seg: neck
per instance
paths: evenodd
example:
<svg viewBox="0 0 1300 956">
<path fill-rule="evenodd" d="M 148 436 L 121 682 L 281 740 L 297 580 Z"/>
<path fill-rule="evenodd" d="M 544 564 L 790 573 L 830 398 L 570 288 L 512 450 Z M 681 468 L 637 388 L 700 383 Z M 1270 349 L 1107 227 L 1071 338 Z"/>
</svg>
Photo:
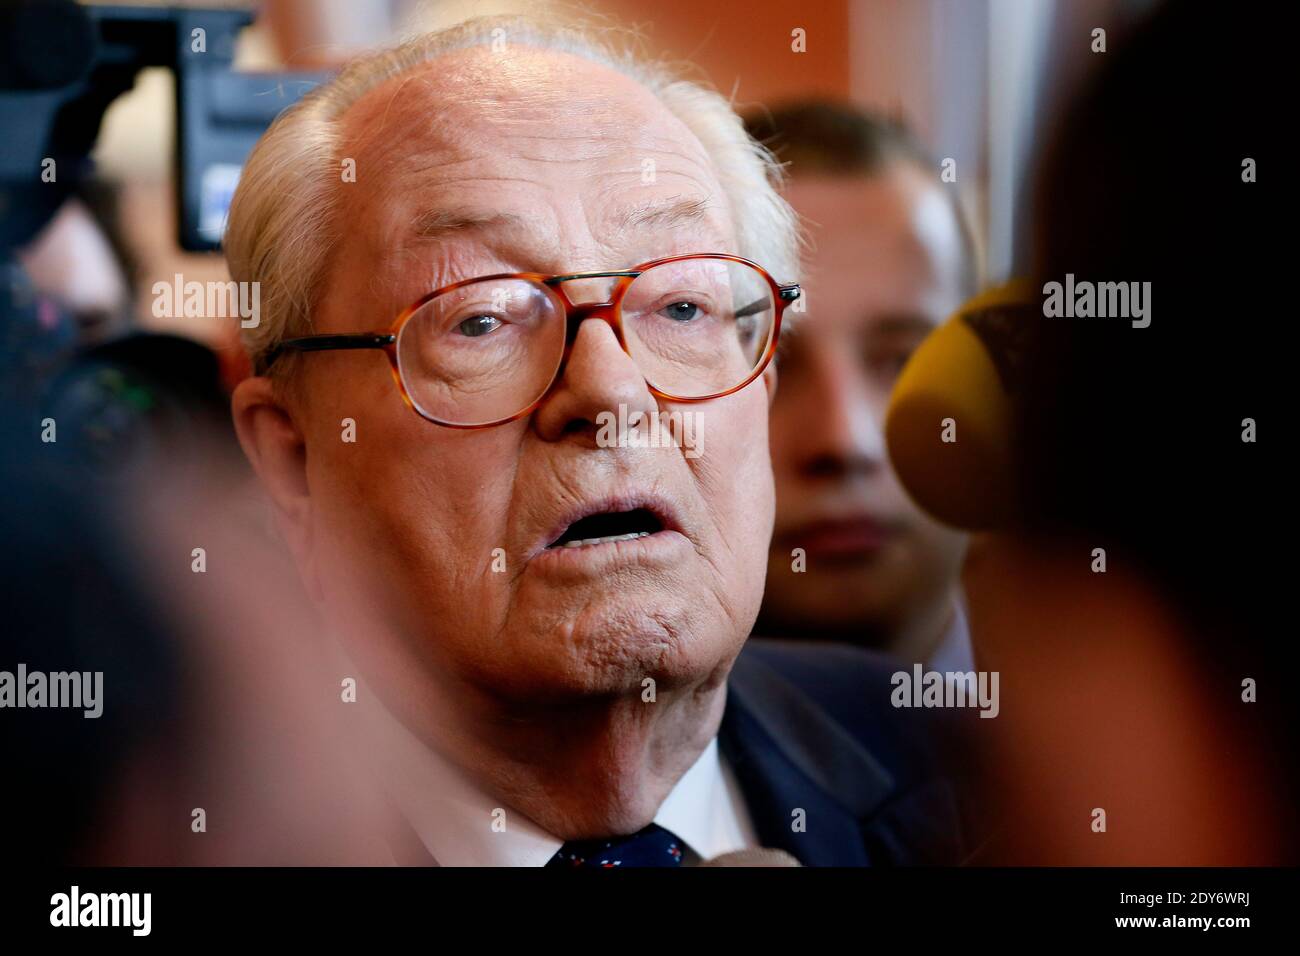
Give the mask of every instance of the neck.
<svg viewBox="0 0 1300 956">
<path fill-rule="evenodd" d="M 899 631 L 886 650 L 899 659 L 910 662 L 929 662 L 942 643 L 944 637 L 954 623 L 956 612 L 953 597 L 945 592 L 943 600 L 935 602 L 922 613 L 917 615 L 909 622 L 907 627 Z"/>
<path fill-rule="evenodd" d="M 512 702 L 475 690 L 441 698 L 449 704 L 407 725 L 484 790 L 510 811 L 520 813 L 554 836 L 565 841 L 631 833 L 650 823 L 668 794 L 716 735 L 725 706 L 728 663 L 692 686 L 658 690 L 655 701 L 644 701 L 639 686 L 619 694 L 543 704 Z"/>
</svg>

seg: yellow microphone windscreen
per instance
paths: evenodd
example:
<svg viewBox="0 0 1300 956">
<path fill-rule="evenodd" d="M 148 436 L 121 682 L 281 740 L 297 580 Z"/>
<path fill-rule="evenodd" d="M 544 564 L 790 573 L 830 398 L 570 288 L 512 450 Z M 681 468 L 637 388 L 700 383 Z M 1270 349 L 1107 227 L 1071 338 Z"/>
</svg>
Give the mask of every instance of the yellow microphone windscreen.
<svg viewBox="0 0 1300 956">
<path fill-rule="evenodd" d="M 1032 316 L 1025 284 L 1017 282 L 988 291 L 970 301 L 922 342 L 902 371 L 892 393 L 884 427 L 891 463 L 906 491 L 921 508 L 943 523 L 968 530 L 986 530 L 1007 523 L 1015 515 L 1017 499 L 1015 462 L 1013 458 L 1015 414 L 1007 380 L 1012 353 L 1008 346 Z"/>
</svg>

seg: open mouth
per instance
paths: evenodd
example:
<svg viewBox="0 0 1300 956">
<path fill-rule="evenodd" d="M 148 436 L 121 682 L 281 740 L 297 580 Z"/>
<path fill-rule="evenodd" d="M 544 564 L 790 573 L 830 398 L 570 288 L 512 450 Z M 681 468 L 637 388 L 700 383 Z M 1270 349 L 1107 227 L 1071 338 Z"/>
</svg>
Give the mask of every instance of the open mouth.
<svg viewBox="0 0 1300 956">
<path fill-rule="evenodd" d="M 562 535 L 548 546 L 548 550 L 559 548 L 576 548 L 611 543 L 645 537 L 664 530 L 663 522 L 652 512 L 642 507 L 633 510 L 604 512 L 588 515 L 575 521 L 566 528 Z"/>
</svg>

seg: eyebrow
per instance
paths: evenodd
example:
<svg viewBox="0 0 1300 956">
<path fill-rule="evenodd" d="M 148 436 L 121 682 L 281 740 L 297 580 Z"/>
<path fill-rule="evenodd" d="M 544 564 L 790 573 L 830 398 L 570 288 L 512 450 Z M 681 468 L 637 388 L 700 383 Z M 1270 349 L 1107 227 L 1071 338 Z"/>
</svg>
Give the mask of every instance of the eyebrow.
<svg viewBox="0 0 1300 956">
<path fill-rule="evenodd" d="M 417 215 L 412 226 L 412 235 L 419 240 L 442 240 L 456 233 L 489 227 L 502 228 L 518 228 L 525 224 L 525 218 L 511 213 L 448 209 L 431 209 Z"/>
<path fill-rule="evenodd" d="M 437 208 L 419 213 L 412 224 L 412 236 L 418 240 L 442 240 L 458 233 L 489 228 L 518 229 L 527 225 L 528 219 L 513 213 Z M 679 197 L 668 201 L 647 201 L 625 208 L 613 217 L 611 225 L 620 233 L 647 228 L 670 228 L 699 222 L 707 218 L 711 203 L 705 198 L 690 199 Z"/>
<path fill-rule="evenodd" d="M 665 228 L 697 223 L 707 218 L 711 203 L 705 198 L 688 199 L 679 197 L 668 201 L 646 201 L 622 210 L 613 220 L 614 227 L 622 232 L 648 227 L 658 227 Z"/>
</svg>

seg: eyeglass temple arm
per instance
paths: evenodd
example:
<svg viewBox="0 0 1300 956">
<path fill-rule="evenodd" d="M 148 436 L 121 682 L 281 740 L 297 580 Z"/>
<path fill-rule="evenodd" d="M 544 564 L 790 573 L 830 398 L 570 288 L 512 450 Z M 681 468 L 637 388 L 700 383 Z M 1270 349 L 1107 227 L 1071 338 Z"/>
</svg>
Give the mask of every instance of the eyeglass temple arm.
<svg viewBox="0 0 1300 956">
<path fill-rule="evenodd" d="M 734 316 L 738 318 L 759 313 L 767 309 L 769 300 L 764 296 L 747 305 L 736 310 Z M 786 302 L 793 302 L 801 296 L 801 289 L 798 283 L 779 287 L 780 298 Z"/>
<path fill-rule="evenodd" d="M 309 336 L 285 340 L 279 344 L 267 354 L 264 365 L 268 367 L 285 351 L 314 351 L 385 348 L 396 342 L 396 335 L 389 333 L 353 333 L 349 334 L 330 334 Z"/>
</svg>

